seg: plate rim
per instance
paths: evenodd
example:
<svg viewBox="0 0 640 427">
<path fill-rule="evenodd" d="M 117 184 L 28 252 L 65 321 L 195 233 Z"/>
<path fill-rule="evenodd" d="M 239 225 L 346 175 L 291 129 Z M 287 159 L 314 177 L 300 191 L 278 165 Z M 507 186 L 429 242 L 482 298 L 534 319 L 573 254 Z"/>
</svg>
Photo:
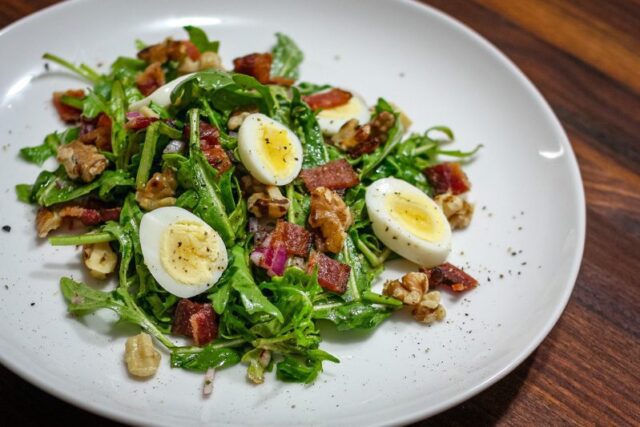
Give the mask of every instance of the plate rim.
<svg viewBox="0 0 640 427">
<path fill-rule="evenodd" d="M 410 423 L 428 418 L 443 412 L 477 395 L 508 375 L 535 351 L 549 334 L 561 317 L 569 301 L 577 280 L 583 257 L 586 238 L 586 201 L 583 181 L 574 150 L 561 122 L 545 98 L 523 71 L 496 46 L 479 33 L 456 18 L 430 5 L 414 0 L 389 0 L 405 7 L 412 7 L 419 13 L 428 13 L 466 36 L 511 72 L 523 86 L 543 112 L 567 155 L 568 171 L 571 178 L 577 199 L 575 216 L 577 233 L 575 237 L 576 249 L 568 273 L 568 283 L 552 314 L 529 344 L 519 351 L 517 356 L 502 368 L 479 383 L 459 394 L 434 406 L 384 420 L 378 424 L 393 425 Z M 62 390 L 50 385 L 45 381 L 0 352 L 0 363 L 19 377 L 49 394 L 67 403 L 87 411 L 116 421 L 148 424 L 149 420 L 137 413 L 116 411 L 110 406 L 95 402 L 88 402 L 80 398 L 70 390 Z M 58 11 L 72 7 L 79 3 L 89 3 L 97 0 L 66 0 L 45 7 L 12 23 L 0 30 L 0 39 L 18 27 L 25 25 L 43 18 L 54 10 Z"/>
</svg>

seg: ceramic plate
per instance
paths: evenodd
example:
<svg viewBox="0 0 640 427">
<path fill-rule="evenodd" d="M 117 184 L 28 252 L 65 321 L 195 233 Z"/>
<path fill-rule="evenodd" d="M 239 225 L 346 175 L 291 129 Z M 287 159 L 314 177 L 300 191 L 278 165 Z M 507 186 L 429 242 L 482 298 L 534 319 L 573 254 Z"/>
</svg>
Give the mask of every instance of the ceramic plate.
<svg viewBox="0 0 640 427">
<path fill-rule="evenodd" d="M 16 52 L 0 69 L 0 225 L 11 225 L 11 233 L 0 232 L 0 361 L 20 375 L 58 397 L 92 411 L 126 422 L 163 425 L 232 424 L 292 425 L 309 424 L 350 425 L 402 423 L 430 416 L 465 400 L 503 377 L 525 359 L 550 331 L 567 303 L 579 268 L 585 233 L 584 195 L 576 161 L 567 138 L 556 117 L 536 89 L 510 61 L 477 34 L 438 11 L 411 2 L 326 0 L 319 2 L 239 0 L 231 1 L 86 0 L 59 4 L 20 21 L 0 32 L 0 52 Z M 446 295 L 447 320 L 430 328 L 396 315 L 372 333 L 338 334 L 324 327 L 325 349 L 340 358 L 341 364 L 325 363 L 326 370 L 313 385 L 284 384 L 271 377 L 261 386 L 251 386 L 246 380 L 242 365 L 218 373 L 212 397 L 202 398 L 202 375 L 170 369 L 166 354 L 156 376 L 147 382 L 130 379 L 122 360 L 125 339 L 134 330 L 113 324 L 113 315 L 101 312 L 81 320 L 69 317 L 57 283 L 60 276 L 69 275 L 82 279 L 79 251 L 69 247 L 53 248 L 35 238 L 33 208 L 15 201 L 14 184 L 33 181 L 40 169 L 17 158 L 20 147 L 38 144 L 49 131 L 63 128 L 50 104 L 52 91 L 84 86 L 82 82 L 54 67 L 46 73 L 41 56 L 47 50 L 78 63 L 108 64 L 118 55 L 135 55 L 134 39 L 156 42 L 168 36 L 183 38 L 182 25 L 199 25 L 222 44 L 220 52 L 228 67 L 234 57 L 271 48 L 276 30 L 285 32 L 298 42 L 306 55 L 301 74 L 306 81 L 330 82 L 362 94 L 372 104 L 381 95 L 402 107 L 413 120 L 417 132 L 435 124 L 446 124 L 456 131 L 458 148 L 469 149 L 481 142 L 485 146 L 467 171 L 473 184 L 471 198 L 477 206 L 471 227 L 454 235 L 451 263 L 463 266 L 482 283 L 478 288 L 461 296 Z M 391 264 L 382 278 L 397 277 L 408 265 Z"/>
</svg>

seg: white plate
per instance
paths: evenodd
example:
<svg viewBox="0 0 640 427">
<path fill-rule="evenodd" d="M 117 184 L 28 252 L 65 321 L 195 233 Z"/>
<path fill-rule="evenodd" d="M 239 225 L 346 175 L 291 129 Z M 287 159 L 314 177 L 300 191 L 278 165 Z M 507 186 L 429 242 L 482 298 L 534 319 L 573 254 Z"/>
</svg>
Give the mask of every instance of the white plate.
<svg viewBox="0 0 640 427">
<path fill-rule="evenodd" d="M 503 377 L 527 357 L 552 328 L 569 298 L 580 264 L 585 232 L 584 196 L 576 160 L 559 122 L 538 92 L 514 65 L 479 36 L 442 13 L 407 1 L 329 2 L 201 1 L 114 0 L 65 2 L 21 21 L 0 32 L 0 52 L 12 53 L 0 69 L 0 195 L 0 225 L 12 225 L 11 233 L 0 232 L 0 358 L 2 363 L 43 389 L 76 405 L 122 421 L 171 425 L 223 423 L 281 425 L 318 424 L 384 424 L 406 422 L 435 414 L 465 400 Z M 469 149 L 481 142 L 486 146 L 467 170 L 473 184 L 471 195 L 478 208 L 470 229 L 455 234 L 452 262 L 466 267 L 483 285 L 461 297 L 446 296 L 447 321 L 428 328 L 397 315 L 371 334 L 339 334 L 326 327 L 324 348 L 342 359 L 340 365 L 325 363 L 326 370 L 312 386 L 284 384 L 271 377 L 263 386 L 248 385 L 241 365 L 218 373 L 212 398 L 201 398 L 202 376 L 169 368 L 166 354 L 156 378 L 143 382 L 129 379 L 122 362 L 124 340 L 132 330 L 108 323 L 112 316 L 101 313 L 80 321 L 68 316 L 57 282 L 61 275 L 83 276 L 78 252 L 72 248 L 52 248 L 35 239 L 33 209 L 14 200 L 14 184 L 33 181 L 40 169 L 17 160 L 19 147 L 39 143 L 50 130 L 63 128 L 50 104 L 51 91 L 84 85 L 64 72 L 45 72 L 40 56 L 48 50 L 72 61 L 107 64 L 119 54 L 133 55 L 135 38 L 151 42 L 170 36 L 182 37 L 181 25 L 200 25 L 221 42 L 221 54 L 228 65 L 234 56 L 268 49 L 274 41 L 273 33 L 280 30 L 294 37 L 307 55 L 301 71 L 305 81 L 334 83 L 362 94 L 371 104 L 381 95 L 401 106 L 414 121 L 416 131 L 434 124 L 447 124 L 455 130 L 461 148 Z M 399 275 L 396 267 L 388 269 L 386 277 Z"/>
</svg>

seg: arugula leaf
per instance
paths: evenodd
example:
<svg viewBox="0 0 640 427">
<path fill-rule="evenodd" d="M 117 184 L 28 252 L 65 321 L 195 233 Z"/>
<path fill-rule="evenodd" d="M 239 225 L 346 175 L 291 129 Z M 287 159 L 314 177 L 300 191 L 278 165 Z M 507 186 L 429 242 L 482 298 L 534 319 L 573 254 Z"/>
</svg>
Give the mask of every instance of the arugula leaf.
<svg viewBox="0 0 640 427">
<path fill-rule="evenodd" d="M 404 130 L 399 115 L 388 102 L 381 98 L 380 98 L 376 106 L 376 114 L 385 111 L 392 113 L 395 117 L 394 124 L 388 133 L 387 140 L 382 146 L 377 148 L 373 153 L 363 155 L 362 167 L 360 173 L 360 179 L 362 180 L 375 169 L 377 165 L 385 159 L 395 148 L 401 141 Z"/>
<path fill-rule="evenodd" d="M 111 94 L 111 98 L 109 102 L 109 108 L 112 125 L 112 149 L 113 153 L 116 157 L 116 169 L 125 169 L 128 161 L 128 157 L 127 136 L 125 128 L 125 117 L 126 101 L 124 91 L 121 83 L 117 81 L 113 83 Z"/>
<path fill-rule="evenodd" d="M 209 51 L 217 53 L 219 48 L 219 41 L 209 41 L 207 34 L 199 27 L 191 26 L 185 26 L 184 28 L 189 35 L 190 40 L 198 49 L 202 53 Z"/>
<path fill-rule="evenodd" d="M 320 305 L 314 308 L 314 318 L 328 320 L 335 324 L 338 331 L 344 331 L 354 329 L 372 329 L 376 327 L 394 312 L 394 308 L 386 306 L 374 305 L 369 303 L 356 301 L 355 302 Z"/>
<path fill-rule="evenodd" d="M 290 37 L 282 33 L 276 33 L 277 42 L 272 51 L 273 61 L 271 68 L 271 77 L 282 77 L 296 79 L 299 77 L 299 71 L 298 67 L 304 58 L 304 54 Z"/>
<path fill-rule="evenodd" d="M 308 82 L 300 82 L 296 84 L 296 86 L 302 95 L 309 95 L 323 91 L 331 88 L 331 85 L 325 84 L 320 85 Z"/>
<path fill-rule="evenodd" d="M 20 154 L 23 159 L 29 162 L 36 164 L 40 166 L 49 158 L 56 155 L 58 147 L 63 144 L 66 144 L 78 138 L 80 130 L 77 126 L 73 128 L 70 128 L 60 133 L 54 132 L 46 136 L 43 143 L 37 146 L 25 147 L 20 150 Z"/>
<path fill-rule="evenodd" d="M 308 168 L 318 166 L 326 163 L 330 160 L 319 125 L 313 112 L 306 103 L 302 101 L 300 93 L 296 88 L 292 88 L 292 91 L 290 127 L 301 141 L 303 148 L 303 167 Z"/>
<path fill-rule="evenodd" d="M 19 184 L 15 186 L 16 195 L 19 201 L 23 202 L 24 203 L 32 203 L 31 199 L 32 187 L 31 185 L 25 184 Z"/>
<path fill-rule="evenodd" d="M 193 371 L 204 372 L 210 368 L 221 369 L 235 365 L 240 362 L 240 357 L 237 351 L 232 348 L 226 347 L 221 347 L 219 339 L 201 348 L 197 347 L 176 348 L 171 353 L 171 367 L 177 367 Z"/>
<path fill-rule="evenodd" d="M 298 382 L 308 384 L 314 381 L 322 370 L 322 361 L 326 360 L 339 364 L 339 360 L 327 353 L 321 350 L 313 350 L 307 353 L 306 357 L 296 356 L 285 356 L 284 360 L 276 364 L 276 374 L 277 378 L 285 382 Z"/>
</svg>

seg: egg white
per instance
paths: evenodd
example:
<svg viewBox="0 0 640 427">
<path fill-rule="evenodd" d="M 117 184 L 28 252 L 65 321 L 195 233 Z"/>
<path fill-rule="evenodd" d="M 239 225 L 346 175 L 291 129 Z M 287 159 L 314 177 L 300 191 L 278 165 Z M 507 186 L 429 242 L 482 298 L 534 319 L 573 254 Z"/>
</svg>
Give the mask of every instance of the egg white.
<svg viewBox="0 0 640 427">
<path fill-rule="evenodd" d="M 321 110 L 316 116 L 319 125 L 324 135 L 330 136 L 335 135 L 346 122 L 352 119 L 357 119 L 360 125 L 366 124 L 370 119 L 371 114 L 367 105 L 363 98 L 354 93 L 350 100 L 344 105 L 332 108 Z"/>
<path fill-rule="evenodd" d="M 302 145 L 296 134 L 285 126 L 263 114 L 255 113 L 246 117 L 238 132 L 238 152 L 241 161 L 254 178 L 264 184 L 281 186 L 292 182 L 297 176 L 302 168 L 303 156 Z M 269 142 L 265 137 L 265 131 L 277 136 L 276 141 L 280 138 L 284 139 L 283 149 L 279 151 L 270 158 L 268 154 L 278 144 L 273 141 Z M 276 158 L 286 158 L 286 164 L 274 164 Z"/>
<path fill-rule="evenodd" d="M 216 283 L 226 268 L 228 263 L 227 251 L 224 243 L 218 233 L 201 219 L 187 210 L 177 207 L 163 207 L 149 212 L 143 215 L 140 226 L 140 242 L 145 264 L 160 286 L 170 293 L 182 298 L 189 298 L 204 292 Z M 163 265 L 161 257 L 161 247 L 163 235 L 170 225 L 180 221 L 196 222 L 212 235 L 216 245 L 211 249 L 215 257 L 214 267 L 206 280 L 195 284 L 188 284 L 180 282 L 170 275 Z"/>
<path fill-rule="evenodd" d="M 146 97 L 129 105 L 129 111 L 138 112 L 144 107 L 148 107 L 151 102 L 153 102 L 161 107 L 167 107 L 171 105 L 171 94 L 176 87 L 181 83 L 194 75 L 196 73 L 192 73 L 178 77 L 160 87 Z"/>
<path fill-rule="evenodd" d="M 394 178 L 384 178 L 375 182 L 367 188 L 365 199 L 368 214 L 372 222 L 372 227 L 376 236 L 389 248 L 408 260 L 424 267 L 431 267 L 444 263 L 451 250 L 451 229 L 447 219 L 439 206 L 427 195 L 421 190 L 405 181 Z M 408 196 L 408 205 L 427 216 L 437 237 L 434 241 L 420 236 L 402 224 L 397 218 L 398 212 L 392 212 L 392 208 L 389 204 L 390 197 L 399 197 L 401 194 L 403 198 Z"/>
</svg>

